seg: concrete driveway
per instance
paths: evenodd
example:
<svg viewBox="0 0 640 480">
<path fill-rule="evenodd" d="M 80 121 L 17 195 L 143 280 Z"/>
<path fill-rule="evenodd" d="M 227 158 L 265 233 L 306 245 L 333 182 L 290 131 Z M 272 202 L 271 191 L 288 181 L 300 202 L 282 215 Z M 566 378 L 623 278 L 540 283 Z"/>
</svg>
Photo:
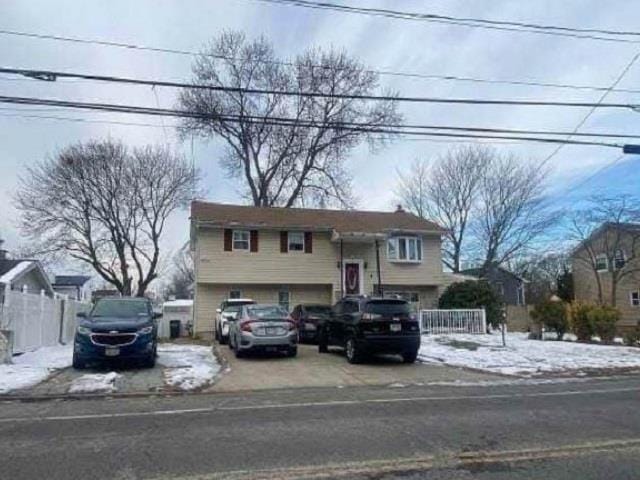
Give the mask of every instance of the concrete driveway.
<svg viewBox="0 0 640 480">
<path fill-rule="evenodd" d="M 459 368 L 421 363 L 404 364 L 399 356 L 384 356 L 372 357 L 367 363 L 355 365 L 349 364 L 340 349 L 333 349 L 327 354 L 319 354 L 316 345 L 299 345 L 297 358 L 287 358 L 283 356 L 254 356 L 236 359 L 233 352 L 226 346 L 216 345 L 217 354 L 223 364 L 222 373 L 214 385 L 206 390 L 225 392 L 257 390 L 284 388 L 366 386 L 389 386 L 418 385 L 437 382 L 471 382 L 504 378 L 496 375 L 475 372 Z"/>
</svg>

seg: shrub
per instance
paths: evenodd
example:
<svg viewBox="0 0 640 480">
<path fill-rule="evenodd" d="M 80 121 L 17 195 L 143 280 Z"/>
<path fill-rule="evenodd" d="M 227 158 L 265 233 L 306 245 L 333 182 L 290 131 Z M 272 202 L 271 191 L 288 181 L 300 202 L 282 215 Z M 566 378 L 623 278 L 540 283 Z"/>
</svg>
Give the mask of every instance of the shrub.
<svg viewBox="0 0 640 480">
<path fill-rule="evenodd" d="M 472 309 L 485 308 L 487 323 L 495 327 L 499 325 L 501 321 L 501 302 L 496 293 L 486 281 L 479 281 L 470 280 L 462 282 L 457 282 L 449 285 L 440 298 L 439 303 L 439 308 L 444 309 Z"/>
<path fill-rule="evenodd" d="M 589 304 L 585 304 L 577 302 L 571 303 L 569 321 L 572 331 L 576 336 L 578 340 L 583 342 L 590 341 L 594 333 L 594 329 L 588 314 L 595 306 Z"/>
<path fill-rule="evenodd" d="M 605 305 L 597 306 L 588 312 L 587 316 L 592 326 L 594 331 L 600 338 L 602 343 L 612 343 L 615 336 L 616 329 L 616 325 L 621 315 L 617 308 Z"/>
<path fill-rule="evenodd" d="M 568 323 L 567 306 L 564 302 L 547 300 L 537 304 L 531 313 L 531 317 L 536 321 L 541 323 L 549 330 L 556 331 L 557 339 L 561 341 L 568 328 Z"/>
<path fill-rule="evenodd" d="M 623 338 L 625 345 L 630 346 L 634 346 L 638 345 L 639 342 L 640 344 L 640 326 L 636 326 L 634 329 L 626 333 L 625 334 Z"/>
</svg>

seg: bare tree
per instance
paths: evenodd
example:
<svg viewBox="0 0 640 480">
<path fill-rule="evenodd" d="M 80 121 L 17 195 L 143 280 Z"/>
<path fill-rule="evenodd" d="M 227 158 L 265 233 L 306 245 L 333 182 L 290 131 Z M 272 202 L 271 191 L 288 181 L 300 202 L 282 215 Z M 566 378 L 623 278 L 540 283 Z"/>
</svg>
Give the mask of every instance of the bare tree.
<svg viewBox="0 0 640 480">
<path fill-rule="evenodd" d="M 571 263 L 570 258 L 567 252 L 562 251 L 560 252 L 540 253 L 518 258 L 510 262 L 510 269 L 515 273 L 527 279 L 526 292 L 527 303 L 536 304 L 549 299 L 552 295 L 556 295 L 563 299 L 570 300 L 567 295 L 563 290 L 563 281 L 570 276 L 571 270 Z"/>
<path fill-rule="evenodd" d="M 21 177 L 15 199 L 16 206 L 22 213 L 21 225 L 23 232 L 40 246 L 39 253 L 53 255 L 62 252 L 74 259 L 88 264 L 107 282 L 111 284 L 123 295 L 134 294 L 142 296 L 151 282 L 157 277 L 160 259 L 160 239 L 164 232 L 166 221 L 173 212 L 187 205 L 198 175 L 183 158 L 162 147 L 147 147 L 135 149 L 131 152 L 120 142 L 105 140 L 76 144 L 63 149 L 56 156 L 27 169 L 26 175 Z"/>
<path fill-rule="evenodd" d="M 193 259 L 187 245 L 176 253 L 173 258 L 173 272 L 170 281 L 165 290 L 164 294 L 165 298 L 172 296 L 179 298 L 191 298 L 195 279 L 195 275 Z"/>
<path fill-rule="evenodd" d="M 628 277 L 636 278 L 640 277 L 640 200 L 627 194 L 612 197 L 596 196 L 590 198 L 587 207 L 574 212 L 570 219 L 570 236 L 577 244 L 573 257 L 579 264 L 593 274 L 597 287 L 598 301 L 615 306 L 618 286 L 622 280 Z M 605 270 L 607 275 L 600 275 Z"/>
<path fill-rule="evenodd" d="M 382 146 L 390 135 L 370 131 L 378 127 L 399 125 L 401 118 L 394 100 L 370 102 L 333 96 L 342 94 L 365 95 L 374 93 L 378 85 L 378 75 L 364 67 L 361 63 L 342 52 L 310 50 L 289 62 L 277 58 L 270 43 L 264 38 L 249 42 L 242 33 L 224 33 L 204 49 L 193 65 L 193 84 L 234 88 L 238 90 L 217 91 L 192 87 L 181 91 L 178 104 L 182 109 L 195 112 L 202 116 L 183 120 L 181 131 L 183 136 L 194 134 L 206 138 L 218 136 L 226 142 L 226 154 L 220 163 L 231 178 L 241 179 L 243 195 L 256 206 L 292 206 L 299 204 L 324 204 L 333 203 L 348 207 L 352 202 L 351 179 L 344 162 L 346 155 L 365 139 L 372 148 Z M 344 128 L 346 124 L 355 122 L 367 124 L 367 128 Z M 271 90 L 269 94 L 247 92 L 246 89 Z M 311 97 L 303 93 L 321 93 L 327 97 Z M 285 95 L 279 92 L 293 92 L 295 95 Z"/>
<path fill-rule="evenodd" d="M 472 228 L 474 249 L 477 253 L 477 258 L 481 259 L 483 269 L 506 263 L 516 255 L 524 252 L 543 236 L 560 218 L 560 212 L 551 210 L 544 194 L 549 170 L 538 164 L 517 159 L 510 155 L 501 156 L 493 151 L 491 161 L 486 163 L 481 179 L 480 190 Z"/>
<path fill-rule="evenodd" d="M 437 159 L 431 167 L 423 160 L 414 162 L 407 175 L 398 171 L 398 182 L 396 194 L 400 202 L 418 216 L 435 221 L 447 230 L 443 250 L 443 263 L 454 272 L 460 272 L 464 240 L 472 211 L 476 201 L 484 170 L 491 161 L 491 152 L 480 146 L 463 146 L 451 150 Z"/>
</svg>

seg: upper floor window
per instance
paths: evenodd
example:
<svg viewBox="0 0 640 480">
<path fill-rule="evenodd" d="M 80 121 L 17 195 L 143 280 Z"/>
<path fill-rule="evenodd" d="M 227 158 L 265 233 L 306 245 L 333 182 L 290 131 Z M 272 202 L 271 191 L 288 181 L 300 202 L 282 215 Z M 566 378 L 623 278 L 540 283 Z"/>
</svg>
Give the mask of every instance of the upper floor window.
<svg viewBox="0 0 640 480">
<path fill-rule="evenodd" d="M 247 230 L 233 230 L 233 250 L 244 250 L 248 251 L 250 247 L 250 232 Z"/>
<path fill-rule="evenodd" d="M 595 262 L 595 266 L 597 271 L 607 271 L 608 269 L 608 260 L 606 254 L 600 254 L 596 256 Z"/>
<path fill-rule="evenodd" d="M 422 239 L 419 237 L 406 237 L 393 237 L 388 239 L 387 244 L 387 256 L 389 260 L 399 262 L 421 262 L 423 258 L 422 245 Z"/>
<path fill-rule="evenodd" d="M 630 295 L 630 302 L 632 306 L 640 306 L 640 291 L 632 291 Z"/>
<path fill-rule="evenodd" d="M 288 233 L 288 251 L 299 251 L 301 252 L 305 250 L 304 246 L 305 237 L 304 232 L 290 231 Z"/>
<path fill-rule="evenodd" d="M 619 249 L 615 251 L 614 258 L 614 268 L 617 270 L 623 269 L 626 261 L 624 251 L 621 249 Z"/>
</svg>

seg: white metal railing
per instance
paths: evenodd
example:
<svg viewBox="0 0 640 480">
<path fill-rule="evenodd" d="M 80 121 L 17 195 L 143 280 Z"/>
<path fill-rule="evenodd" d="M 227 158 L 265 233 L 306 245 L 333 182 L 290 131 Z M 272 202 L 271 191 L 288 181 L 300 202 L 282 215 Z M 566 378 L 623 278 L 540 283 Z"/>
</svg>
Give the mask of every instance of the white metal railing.
<svg viewBox="0 0 640 480">
<path fill-rule="evenodd" d="M 420 310 L 420 326 L 422 334 L 446 334 L 457 333 L 480 334 L 486 333 L 486 314 L 484 309 L 451 309 L 447 310 L 439 309 L 433 310 Z"/>
</svg>

